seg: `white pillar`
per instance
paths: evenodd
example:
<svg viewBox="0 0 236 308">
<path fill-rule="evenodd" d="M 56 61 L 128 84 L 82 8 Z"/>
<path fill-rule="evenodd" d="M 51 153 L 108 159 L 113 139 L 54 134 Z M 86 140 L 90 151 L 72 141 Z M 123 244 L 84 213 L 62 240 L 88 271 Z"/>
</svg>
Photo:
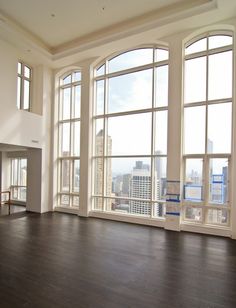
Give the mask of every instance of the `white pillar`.
<svg viewBox="0 0 236 308">
<path fill-rule="evenodd" d="M 91 176 L 92 168 L 91 170 L 92 148 L 92 97 L 93 89 L 92 76 L 91 61 L 87 61 L 80 65 L 82 70 L 82 76 L 81 99 L 81 130 L 80 153 L 80 195 L 79 216 L 87 217 L 91 208 Z"/>
<path fill-rule="evenodd" d="M 182 153 L 181 146 L 181 134 L 182 108 L 182 40 L 179 36 L 171 38 L 169 46 L 169 94 L 168 117 L 168 154 L 167 177 L 167 181 L 175 181 L 174 185 L 178 186 L 178 181 L 182 180 L 181 179 L 181 157 Z M 171 214 L 166 215 L 165 229 L 179 231 L 180 229 L 180 215 L 178 215 L 178 210 L 170 210 Z M 180 203 L 176 202 L 172 203 L 171 204 L 178 208 L 180 213 Z M 167 202 L 167 212 L 170 207 L 170 203 Z M 176 192 L 180 194 L 180 190 Z"/>
</svg>

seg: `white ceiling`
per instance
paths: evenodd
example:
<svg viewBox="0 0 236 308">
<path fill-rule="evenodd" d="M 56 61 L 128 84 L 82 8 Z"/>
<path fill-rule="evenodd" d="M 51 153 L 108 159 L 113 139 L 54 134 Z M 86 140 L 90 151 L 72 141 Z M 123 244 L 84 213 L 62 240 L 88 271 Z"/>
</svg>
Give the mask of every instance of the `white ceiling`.
<svg viewBox="0 0 236 308">
<path fill-rule="evenodd" d="M 84 37 L 91 34 L 145 14 L 162 9 L 165 7 L 178 3 L 186 2 L 186 0 L 102 0 L 15 0 L 0 0 L 0 9 L 2 13 L 39 38 L 43 43 L 49 47 L 55 47 L 78 38 Z"/>
</svg>

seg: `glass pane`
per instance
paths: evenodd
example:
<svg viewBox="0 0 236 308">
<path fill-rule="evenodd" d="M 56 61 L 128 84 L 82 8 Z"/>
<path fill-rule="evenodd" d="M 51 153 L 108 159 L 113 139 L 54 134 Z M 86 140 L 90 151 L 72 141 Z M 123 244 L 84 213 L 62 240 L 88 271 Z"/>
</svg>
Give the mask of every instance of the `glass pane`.
<svg viewBox="0 0 236 308">
<path fill-rule="evenodd" d="M 110 113 L 142 109 L 146 108 L 150 108 L 152 105 L 152 69 L 142 71 L 124 75 L 112 78 L 109 79 L 108 100 L 108 112 Z"/>
<path fill-rule="evenodd" d="M 81 81 L 81 72 L 74 72 L 73 75 L 73 82 L 80 81 Z"/>
<path fill-rule="evenodd" d="M 17 67 L 18 74 L 22 74 L 22 65 L 19 61 L 18 64 L 18 69 Z"/>
<path fill-rule="evenodd" d="M 166 50 L 162 49 L 156 49 L 155 51 L 156 55 L 155 55 L 157 63 L 159 61 L 161 61 L 168 60 L 169 54 L 170 53 Z"/>
<path fill-rule="evenodd" d="M 106 160 L 106 196 L 112 196 L 127 197 L 143 199 L 151 199 L 151 160 L 147 158 L 110 158 Z"/>
<path fill-rule="evenodd" d="M 94 168 L 94 181 L 93 186 L 94 191 L 93 194 L 96 195 L 102 195 L 103 189 L 103 160 L 100 158 L 93 160 Z"/>
<path fill-rule="evenodd" d="M 103 124 L 104 120 L 102 119 L 97 119 L 99 120 L 95 120 L 95 153 L 93 153 L 97 156 L 99 156 L 103 155 L 103 145 L 104 137 Z M 108 141 L 109 143 L 109 139 L 108 137 Z"/>
<path fill-rule="evenodd" d="M 202 220 L 202 208 L 200 208 L 188 206 L 188 207 L 185 208 L 185 220 L 189 220 L 199 222 L 197 221 L 201 222 Z"/>
<path fill-rule="evenodd" d="M 73 192 L 79 193 L 80 183 L 80 160 L 74 160 L 74 168 L 73 175 L 74 173 L 73 177 L 74 175 L 73 184 Z"/>
<path fill-rule="evenodd" d="M 228 98 L 232 97 L 232 51 L 227 51 L 229 52 L 223 52 L 218 54 L 210 55 L 209 58 L 209 86 L 208 99 L 211 100 L 215 99 Z"/>
<path fill-rule="evenodd" d="M 225 209 L 209 209 L 207 215 L 207 219 L 208 223 L 213 224 L 221 224 L 228 225 L 229 223 L 229 212 Z"/>
<path fill-rule="evenodd" d="M 228 198 L 228 160 L 225 158 L 213 158 L 215 159 L 210 159 L 209 164 L 209 181 L 210 179 L 209 188 L 210 188 L 209 195 L 209 201 L 210 203 L 223 204 L 227 204 Z"/>
<path fill-rule="evenodd" d="M 232 113 L 231 109 L 232 109 L 231 103 L 224 103 L 226 104 L 221 104 L 209 105 L 208 108 L 208 153 L 231 153 L 231 128 L 232 124 L 231 121 L 232 117 Z"/>
<path fill-rule="evenodd" d="M 185 61 L 185 73 L 184 94 L 184 102 L 187 103 L 206 101 L 206 57 L 199 57 L 199 58 L 188 60 Z"/>
<path fill-rule="evenodd" d="M 156 68 L 156 106 L 158 107 L 167 106 L 168 104 L 168 66 L 166 65 L 164 66 L 163 66 Z"/>
<path fill-rule="evenodd" d="M 69 195 L 61 195 L 60 201 L 61 205 L 65 206 L 69 206 L 69 199 L 70 199 Z"/>
<path fill-rule="evenodd" d="M 159 111 L 155 113 L 156 121 L 155 130 L 156 128 L 155 135 L 155 154 L 159 155 L 162 154 L 167 154 L 167 130 L 168 112 L 166 111 Z"/>
<path fill-rule="evenodd" d="M 150 202 L 140 201 L 136 201 L 130 201 L 130 213 L 133 214 L 139 215 L 146 216 L 150 217 L 151 215 L 151 206 Z"/>
<path fill-rule="evenodd" d="M 130 202 L 129 200 L 121 199 L 106 199 L 106 207 L 107 211 L 114 211 L 116 212 L 125 214 L 130 213 Z"/>
<path fill-rule="evenodd" d="M 65 85 L 69 83 L 71 83 L 72 79 L 71 81 L 71 74 L 67 75 L 63 80 L 63 85 Z"/>
<path fill-rule="evenodd" d="M 202 184 L 203 176 L 203 159 L 186 159 L 185 168 L 185 177 L 184 194 L 184 198 L 185 200 L 198 201 L 202 201 L 203 199 L 203 188 Z"/>
<path fill-rule="evenodd" d="M 73 126 L 74 139 L 73 146 L 73 156 L 80 156 L 80 121 L 77 121 L 72 124 Z"/>
<path fill-rule="evenodd" d="M 24 96 L 23 105 L 23 109 L 27 110 L 29 109 L 30 95 L 30 82 L 26 80 L 24 80 Z"/>
<path fill-rule="evenodd" d="M 101 80 L 96 82 L 96 96 L 95 113 L 97 115 L 99 115 L 104 113 L 104 89 L 105 85 L 104 80 Z"/>
<path fill-rule="evenodd" d="M 74 108 L 74 116 L 75 118 L 79 118 L 80 116 L 81 99 L 81 86 L 79 85 L 75 87 L 75 93 Z"/>
<path fill-rule="evenodd" d="M 193 43 L 187 47 L 185 49 L 185 53 L 186 55 L 191 54 L 197 52 L 205 51 L 207 48 L 207 40 L 208 39 L 204 38 L 199 40 L 198 41 Z"/>
<path fill-rule="evenodd" d="M 68 119 L 72 116 L 70 114 L 71 112 L 70 107 L 71 109 L 71 88 L 65 88 L 67 89 L 63 89 L 63 104 L 62 117 L 63 121 L 64 119 Z"/>
<path fill-rule="evenodd" d="M 166 213 L 166 205 L 163 203 L 154 203 L 154 217 L 160 218 L 164 218 Z"/>
<path fill-rule="evenodd" d="M 160 200 L 165 198 L 166 196 L 166 181 L 167 175 L 166 177 L 167 167 L 167 158 L 165 157 L 155 157 L 154 160 L 154 189 L 153 187 L 154 199 L 156 200 Z"/>
<path fill-rule="evenodd" d="M 21 105 L 20 107 L 21 103 L 21 77 L 18 77 L 17 80 L 17 108 L 20 109 Z"/>
<path fill-rule="evenodd" d="M 153 62 L 153 49 L 150 49 L 146 48 L 144 49 L 140 49 L 127 52 L 117 56 L 109 61 L 109 73 L 118 71 L 135 67 L 151 63 Z"/>
<path fill-rule="evenodd" d="M 20 185 L 25 186 L 27 185 L 27 160 L 25 159 L 21 159 L 20 162 Z"/>
<path fill-rule="evenodd" d="M 63 123 L 61 126 L 61 130 L 62 130 L 61 134 L 62 138 L 61 143 L 61 156 L 69 156 L 70 154 L 70 123 Z"/>
<path fill-rule="evenodd" d="M 103 209 L 103 199 L 101 198 L 93 198 L 93 208 L 94 210 L 98 210 L 102 211 Z"/>
<path fill-rule="evenodd" d="M 19 190 L 19 199 L 23 201 L 26 201 L 26 187 L 20 187 Z"/>
<path fill-rule="evenodd" d="M 200 154 L 205 152 L 205 113 L 206 111 L 205 106 L 196 106 L 198 107 L 193 107 L 185 108 L 184 113 L 184 153 L 187 154 Z"/>
<path fill-rule="evenodd" d="M 105 64 L 101 66 L 96 70 L 96 76 L 100 76 L 105 74 Z"/>
<path fill-rule="evenodd" d="M 19 185 L 18 180 L 18 159 L 12 159 L 12 165 L 11 163 L 12 170 L 12 174 L 11 185 Z"/>
<path fill-rule="evenodd" d="M 18 198 L 18 188 L 14 187 L 12 191 L 12 196 L 11 194 L 12 199 L 17 200 Z M 6 195 L 5 198 L 6 200 Z"/>
<path fill-rule="evenodd" d="M 73 196 L 73 206 L 78 207 L 79 207 L 79 196 Z"/>
<path fill-rule="evenodd" d="M 209 49 L 211 49 L 225 46 L 230 45 L 234 44 L 233 43 L 233 38 L 231 36 L 223 35 L 217 35 L 213 36 L 210 36 L 209 39 Z"/>
<path fill-rule="evenodd" d="M 146 155 L 151 153 L 151 116 L 150 112 L 145 114 L 130 115 L 111 118 L 108 119 L 108 142 L 107 153 L 111 153 L 114 155 Z"/>
<path fill-rule="evenodd" d="M 69 192 L 70 188 L 70 160 L 62 160 L 61 163 L 61 191 L 64 192 Z"/>
<path fill-rule="evenodd" d="M 25 66 L 24 67 L 24 75 L 26 78 L 30 78 L 31 76 L 30 77 L 31 73 L 31 69 L 29 67 Z"/>
</svg>

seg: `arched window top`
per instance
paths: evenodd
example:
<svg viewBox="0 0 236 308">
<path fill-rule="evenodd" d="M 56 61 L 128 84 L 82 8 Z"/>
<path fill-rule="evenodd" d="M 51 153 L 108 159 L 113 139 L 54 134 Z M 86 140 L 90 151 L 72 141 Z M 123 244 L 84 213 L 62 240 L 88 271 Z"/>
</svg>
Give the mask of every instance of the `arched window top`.
<svg viewBox="0 0 236 308">
<path fill-rule="evenodd" d="M 187 44 L 185 50 L 185 55 L 189 55 L 194 53 L 203 52 L 207 50 L 209 50 L 217 48 L 229 46 L 233 44 L 233 40 L 232 35 L 228 34 L 207 34 L 205 37 L 195 40 L 190 43 Z"/>
<path fill-rule="evenodd" d="M 78 69 L 78 71 L 74 71 L 68 74 L 68 73 L 61 78 L 61 83 L 63 86 L 66 85 L 76 82 L 82 81 L 81 80 L 81 73 Z"/>
<path fill-rule="evenodd" d="M 134 68 L 145 65 L 152 64 L 153 62 L 157 62 L 164 61 L 168 60 L 168 50 L 161 48 L 153 48 L 147 47 L 145 48 L 141 48 L 128 51 L 117 55 L 109 59 L 104 63 L 101 64 L 96 71 L 96 77 L 106 74 L 104 73 L 113 73 L 125 70 Z"/>
</svg>

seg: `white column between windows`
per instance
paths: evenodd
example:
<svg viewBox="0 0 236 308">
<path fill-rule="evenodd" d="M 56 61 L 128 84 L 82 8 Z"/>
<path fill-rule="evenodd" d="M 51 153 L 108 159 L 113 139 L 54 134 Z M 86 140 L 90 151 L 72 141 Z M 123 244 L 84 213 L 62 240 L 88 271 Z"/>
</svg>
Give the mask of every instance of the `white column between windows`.
<svg viewBox="0 0 236 308">
<path fill-rule="evenodd" d="M 169 46 L 169 95 L 168 128 L 168 142 L 167 149 L 168 153 L 167 174 L 167 181 L 181 181 L 181 157 L 182 153 L 181 140 L 181 130 L 182 108 L 182 39 L 178 37 L 172 37 Z M 174 215 L 166 215 L 165 229 L 179 231 L 180 229 L 180 216 Z M 180 202 L 175 205 L 180 207 Z"/>
<path fill-rule="evenodd" d="M 87 62 L 81 65 L 82 70 L 82 74 L 81 97 L 81 132 L 80 147 L 81 151 L 80 156 L 80 195 L 79 216 L 88 217 L 89 212 L 91 209 L 91 172 L 92 142 L 92 102 L 93 84 L 91 80 L 92 72 L 90 62 Z"/>
</svg>

